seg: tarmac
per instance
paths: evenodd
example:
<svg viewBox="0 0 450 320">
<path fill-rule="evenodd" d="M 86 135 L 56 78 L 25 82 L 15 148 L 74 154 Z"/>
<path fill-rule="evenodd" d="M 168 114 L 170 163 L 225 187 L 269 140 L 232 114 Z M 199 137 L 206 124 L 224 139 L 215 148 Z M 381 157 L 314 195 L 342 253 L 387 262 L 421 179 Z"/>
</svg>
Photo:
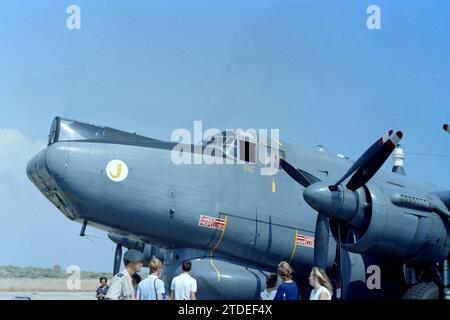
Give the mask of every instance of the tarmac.
<svg viewBox="0 0 450 320">
<path fill-rule="evenodd" d="M 25 292 L 0 292 L 0 300 L 60 300 L 95 300 L 95 291 L 91 292 Z"/>
</svg>

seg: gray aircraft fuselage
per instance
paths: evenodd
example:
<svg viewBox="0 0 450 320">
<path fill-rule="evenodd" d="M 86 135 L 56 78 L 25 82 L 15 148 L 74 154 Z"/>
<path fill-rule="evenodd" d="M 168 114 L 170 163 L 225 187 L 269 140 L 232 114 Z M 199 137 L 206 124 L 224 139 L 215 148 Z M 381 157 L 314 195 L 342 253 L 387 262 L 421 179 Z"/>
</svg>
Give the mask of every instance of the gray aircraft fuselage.
<svg viewBox="0 0 450 320">
<path fill-rule="evenodd" d="M 273 176 L 260 175 L 261 166 L 257 163 L 217 164 L 173 164 L 171 153 L 175 143 L 145 138 L 131 138 L 97 140 L 93 138 L 56 141 L 40 152 L 28 164 L 27 171 L 31 180 L 50 201 L 70 219 L 82 223 L 86 221 L 92 226 L 115 234 L 170 250 L 188 248 L 210 253 L 210 258 L 219 257 L 273 272 L 281 260 L 290 261 L 297 273 L 306 277 L 313 265 L 314 250 L 311 245 L 299 244 L 298 237 L 314 238 L 314 229 L 317 213 L 303 199 L 301 187 L 297 184 L 283 171 L 279 171 Z M 282 148 L 286 160 L 322 180 L 337 180 L 353 163 L 348 159 L 288 143 L 282 142 Z M 419 182 L 411 178 L 394 173 L 379 172 L 370 182 L 371 186 L 386 193 L 404 192 L 406 188 L 409 195 L 421 195 L 443 190 L 436 186 Z M 113 160 L 119 160 L 126 164 L 129 173 L 123 181 L 114 181 L 108 176 L 107 165 Z M 201 216 L 216 218 L 222 223 L 221 227 L 201 225 Z M 329 263 L 330 269 L 335 256 L 335 240 L 330 236 Z M 390 250 L 397 243 L 386 243 L 386 252 Z M 402 226 L 398 226 L 399 238 L 402 242 Z M 119 174 L 117 166 L 109 174 Z M 211 264 L 211 271 L 216 267 Z"/>
</svg>

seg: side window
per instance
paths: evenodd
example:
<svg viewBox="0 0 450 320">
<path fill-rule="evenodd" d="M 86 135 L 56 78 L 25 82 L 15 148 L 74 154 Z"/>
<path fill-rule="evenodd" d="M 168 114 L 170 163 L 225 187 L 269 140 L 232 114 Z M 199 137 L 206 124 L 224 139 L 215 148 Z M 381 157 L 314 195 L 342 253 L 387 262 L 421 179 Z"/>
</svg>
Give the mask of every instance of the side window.
<svg viewBox="0 0 450 320">
<path fill-rule="evenodd" d="M 239 140 L 240 154 L 239 159 L 242 161 L 250 163 L 256 163 L 256 146 L 254 143 L 247 141 L 243 140 Z"/>
<path fill-rule="evenodd" d="M 203 144 L 203 151 L 210 155 L 214 157 L 222 157 L 228 159 L 235 160 L 237 156 L 236 147 L 236 141 L 235 137 L 231 136 L 227 136 L 223 135 L 224 136 L 219 136 L 210 138 L 207 142 Z"/>
<path fill-rule="evenodd" d="M 233 137 L 229 137 L 226 139 L 226 143 L 224 143 L 223 149 L 223 158 L 234 159 L 235 161 L 237 152 L 236 151 L 236 139 Z"/>
</svg>

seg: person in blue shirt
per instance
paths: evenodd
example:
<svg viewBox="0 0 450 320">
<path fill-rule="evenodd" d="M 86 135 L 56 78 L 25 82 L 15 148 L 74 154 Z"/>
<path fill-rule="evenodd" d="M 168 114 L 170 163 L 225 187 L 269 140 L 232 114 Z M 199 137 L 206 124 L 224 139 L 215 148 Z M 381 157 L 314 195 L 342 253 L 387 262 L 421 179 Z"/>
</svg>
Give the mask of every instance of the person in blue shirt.
<svg viewBox="0 0 450 320">
<path fill-rule="evenodd" d="M 292 280 L 293 270 L 290 265 L 286 261 L 282 261 L 278 266 L 277 272 L 278 276 L 282 279 L 282 283 L 279 286 L 276 294 L 274 300 L 298 300 L 298 288 L 295 282 Z"/>
<path fill-rule="evenodd" d="M 140 282 L 138 288 L 137 292 L 137 296 L 139 300 L 166 300 L 166 293 L 163 281 L 160 278 L 162 274 L 162 266 L 163 268 L 162 262 L 158 259 L 155 258 L 150 261 L 149 268 L 151 273 L 148 278 Z"/>
</svg>

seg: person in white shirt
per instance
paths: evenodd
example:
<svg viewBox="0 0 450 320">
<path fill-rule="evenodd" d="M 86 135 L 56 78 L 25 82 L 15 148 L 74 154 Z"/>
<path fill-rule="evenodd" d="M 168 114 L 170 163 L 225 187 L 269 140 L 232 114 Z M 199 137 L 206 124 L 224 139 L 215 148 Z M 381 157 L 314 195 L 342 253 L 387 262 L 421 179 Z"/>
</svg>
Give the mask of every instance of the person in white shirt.
<svg viewBox="0 0 450 320">
<path fill-rule="evenodd" d="M 277 291 L 276 286 L 277 288 L 277 282 L 278 278 L 277 274 L 271 274 L 267 277 L 266 282 L 266 290 L 262 291 L 260 295 L 262 300 L 274 300 L 275 294 L 276 296 Z"/>
<path fill-rule="evenodd" d="M 182 268 L 183 272 L 178 276 L 173 279 L 171 285 L 171 300 L 196 300 L 197 284 L 196 280 L 190 276 L 189 272 L 191 269 L 192 265 L 191 261 L 187 260 L 182 263 Z"/>
<path fill-rule="evenodd" d="M 333 288 L 329 279 L 326 273 L 323 269 L 317 267 L 313 267 L 309 277 L 309 283 L 313 288 L 310 295 L 310 300 L 331 300 L 332 296 Z"/>
<path fill-rule="evenodd" d="M 165 300 L 166 293 L 165 291 L 164 284 L 160 277 L 162 273 L 162 263 L 159 259 L 155 258 L 150 261 L 149 266 L 150 272 L 151 274 L 144 280 L 139 283 L 137 293 L 138 299 L 143 300 Z"/>
</svg>

